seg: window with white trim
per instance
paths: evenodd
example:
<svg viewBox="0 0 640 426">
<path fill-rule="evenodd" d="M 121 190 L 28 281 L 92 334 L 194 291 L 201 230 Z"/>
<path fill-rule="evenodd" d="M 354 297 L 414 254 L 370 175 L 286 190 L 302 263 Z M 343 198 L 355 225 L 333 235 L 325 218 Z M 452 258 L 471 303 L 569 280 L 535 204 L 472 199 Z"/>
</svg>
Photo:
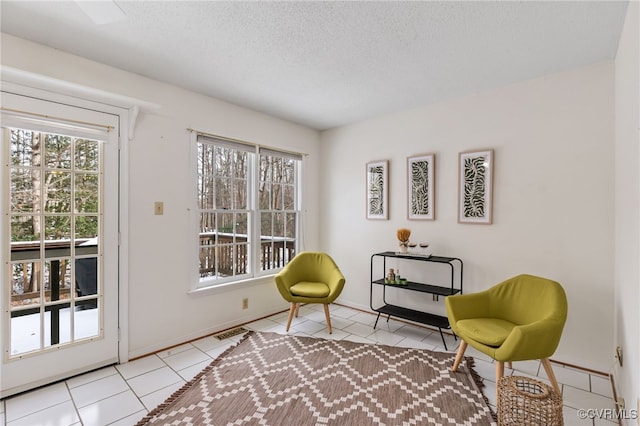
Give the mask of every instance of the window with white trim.
<svg viewBox="0 0 640 426">
<path fill-rule="evenodd" d="M 195 140 L 197 160 L 197 182 L 199 281 L 195 287 L 205 287 L 267 275 L 278 271 L 296 254 L 299 240 L 300 205 L 300 185 L 301 155 L 260 147 L 246 143 L 197 133 Z"/>
</svg>

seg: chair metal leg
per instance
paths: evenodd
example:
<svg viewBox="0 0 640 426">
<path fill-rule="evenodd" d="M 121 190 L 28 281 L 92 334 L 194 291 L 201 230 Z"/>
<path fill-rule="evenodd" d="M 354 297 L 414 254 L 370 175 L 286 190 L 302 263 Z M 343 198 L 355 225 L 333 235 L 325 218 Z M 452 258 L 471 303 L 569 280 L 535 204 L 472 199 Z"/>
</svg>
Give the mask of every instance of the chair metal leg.
<svg viewBox="0 0 640 426">
<path fill-rule="evenodd" d="M 453 372 L 457 371 L 458 367 L 462 360 L 466 349 L 467 348 L 467 344 L 468 343 L 463 340 L 461 340 L 460 346 L 455 359 L 452 369 Z"/>
<path fill-rule="evenodd" d="M 555 391 L 560 395 L 561 393 L 559 386 L 554 373 L 549 359 L 547 358 L 546 358 L 541 360 L 543 366 L 550 382 Z"/>
<path fill-rule="evenodd" d="M 286 329 L 287 333 L 289 331 L 292 320 L 294 315 L 297 310 L 297 304 L 292 302 L 290 305 L 290 307 L 287 324 Z"/>
<path fill-rule="evenodd" d="M 329 310 L 329 306 L 328 304 L 324 304 L 324 310 L 328 328 L 329 334 L 332 334 L 332 328 L 330 318 Z"/>
</svg>

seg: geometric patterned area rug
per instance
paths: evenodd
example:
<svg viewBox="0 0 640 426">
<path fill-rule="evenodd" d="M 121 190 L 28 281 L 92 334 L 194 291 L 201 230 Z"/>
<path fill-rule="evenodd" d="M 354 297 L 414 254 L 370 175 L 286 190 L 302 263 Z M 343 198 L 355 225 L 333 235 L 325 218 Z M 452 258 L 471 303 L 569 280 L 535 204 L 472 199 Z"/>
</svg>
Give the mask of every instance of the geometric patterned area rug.
<svg viewBox="0 0 640 426">
<path fill-rule="evenodd" d="M 491 410 L 487 405 L 472 371 L 472 358 L 466 358 L 457 372 L 450 372 L 456 354 L 425 350 L 250 331 L 240 342 L 223 353 L 200 373 L 140 421 L 138 425 L 423 425 L 495 425 Z"/>
</svg>

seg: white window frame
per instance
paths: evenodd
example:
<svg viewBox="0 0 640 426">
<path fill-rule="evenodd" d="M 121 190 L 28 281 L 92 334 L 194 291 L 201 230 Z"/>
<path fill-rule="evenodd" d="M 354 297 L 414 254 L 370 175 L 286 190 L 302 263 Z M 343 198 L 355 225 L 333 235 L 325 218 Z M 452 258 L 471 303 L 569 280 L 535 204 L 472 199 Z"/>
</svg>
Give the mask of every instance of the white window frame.
<svg viewBox="0 0 640 426">
<path fill-rule="evenodd" d="M 260 155 L 281 155 L 286 158 L 293 158 L 299 161 L 296 168 L 295 210 L 297 217 L 295 228 L 295 254 L 301 248 L 302 200 L 301 194 L 302 180 L 303 155 L 272 148 L 191 130 L 190 159 L 191 169 L 190 192 L 193 203 L 191 232 L 189 233 L 190 245 L 193 249 L 193 271 L 189 293 L 195 293 L 215 289 L 226 289 L 249 284 L 256 280 L 273 275 L 280 271 L 282 267 L 262 271 L 260 265 L 260 222 L 259 195 L 257 190 L 259 182 Z M 216 277 L 200 277 L 199 249 L 200 219 L 201 208 L 198 204 L 198 190 L 197 186 L 198 174 L 198 144 L 202 141 L 229 147 L 241 147 L 251 153 L 250 168 L 248 175 L 248 188 L 249 196 L 247 211 L 249 215 L 248 232 L 247 238 L 249 247 L 249 273 L 222 278 Z M 250 152 L 247 147 L 251 147 Z"/>
</svg>

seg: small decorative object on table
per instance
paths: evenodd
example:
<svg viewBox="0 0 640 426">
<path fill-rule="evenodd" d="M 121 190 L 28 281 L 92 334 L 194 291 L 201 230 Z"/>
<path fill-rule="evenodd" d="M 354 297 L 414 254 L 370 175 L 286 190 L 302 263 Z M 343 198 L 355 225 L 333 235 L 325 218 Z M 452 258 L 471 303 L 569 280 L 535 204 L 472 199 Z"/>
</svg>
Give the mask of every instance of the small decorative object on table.
<svg viewBox="0 0 640 426">
<path fill-rule="evenodd" d="M 395 270 L 395 272 L 393 268 L 390 268 L 386 276 L 385 275 L 384 284 L 406 285 L 408 284 L 408 280 L 406 278 L 402 278 L 399 270 Z"/>
<path fill-rule="evenodd" d="M 393 268 L 390 268 L 388 273 L 386 277 L 385 278 L 385 283 L 394 283 L 396 279 L 396 276 Z"/>
<path fill-rule="evenodd" d="M 411 230 L 410 230 L 406 228 L 401 228 L 397 230 L 397 237 L 399 241 L 399 253 L 405 254 L 408 252 L 409 238 L 411 234 Z"/>
</svg>

